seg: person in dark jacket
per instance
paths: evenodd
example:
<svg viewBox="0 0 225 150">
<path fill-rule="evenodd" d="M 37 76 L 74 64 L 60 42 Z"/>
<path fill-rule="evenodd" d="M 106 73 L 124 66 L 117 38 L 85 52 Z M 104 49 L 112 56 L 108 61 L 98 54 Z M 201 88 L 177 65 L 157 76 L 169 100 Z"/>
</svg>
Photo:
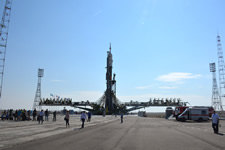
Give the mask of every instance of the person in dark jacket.
<svg viewBox="0 0 225 150">
<path fill-rule="evenodd" d="M 53 121 L 56 121 L 56 111 L 54 111 L 53 114 Z"/>
<path fill-rule="evenodd" d="M 33 112 L 33 121 L 36 121 L 36 118 L 37 114 L 36 107 Z"/>
<path fill-rule="evenodd" d="M 69 111 L 67 111 L 65 116 L 66 126 L 67 127 L 68 126 L 69 127 L 70 126 L 69 121 L 70 116 Z"/>
<path fill-rule="evenodd" d="M 45 114 L 45 121 L 48 121 L 49 112 L 48 109 L 46 109 Z"/>
<path fill-rule="evenodd" d="M 121 113 L 120 117 L 121 115 L 121 123 L 123 123 L 123 113 Z"/>
</svg>

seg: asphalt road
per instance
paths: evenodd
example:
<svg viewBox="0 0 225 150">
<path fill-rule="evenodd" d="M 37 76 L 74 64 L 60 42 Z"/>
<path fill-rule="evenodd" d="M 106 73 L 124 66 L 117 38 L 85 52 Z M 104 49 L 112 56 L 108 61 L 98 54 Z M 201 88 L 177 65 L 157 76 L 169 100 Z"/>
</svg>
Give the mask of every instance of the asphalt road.
<svg viewBox="0 0 225 150">
<path fill-rule="evenodd" d="M 120 123 L 120 119 L 108 123 L 92 126 L 82 129 L 75 129 L 69 132 L 41 139 L 36 140 L 21 144 L 17 145 L 7 149 L 8 150 L 71 150 L 131 150 L 196 150 L 220 150 L 225 149 L 225 135 L 223 135 L 223 131 L 225 131 L 223 126 L 224 122 L 222 122 L 221 134 L 215 134 L 212 132 L 211 123 L 209 122 L 198 123 L 194 122 L 178 122 L 169 120 L 154 118 L 143 118 L 133 116 L 124 118 L 124 123 Z"/>
</svg>

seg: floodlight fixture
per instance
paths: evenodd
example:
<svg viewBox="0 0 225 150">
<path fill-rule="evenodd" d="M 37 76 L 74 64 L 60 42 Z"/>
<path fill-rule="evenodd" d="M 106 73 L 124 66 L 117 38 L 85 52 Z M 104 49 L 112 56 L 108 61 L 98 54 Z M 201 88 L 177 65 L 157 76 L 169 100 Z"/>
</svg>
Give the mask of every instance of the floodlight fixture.
<svg viewBox="0 0 225 150">
<path fill-rule="evenodd" d="M 39 67 L 38 72 L 38 77 L 43 77 L 44 71 L 44 69 L 40 69 Z"/>
<path fill-rule="evenodd" d="M 210 72 L 216 72 L 216 68 L 215 63 L 210 63 Z"/>
</svg>

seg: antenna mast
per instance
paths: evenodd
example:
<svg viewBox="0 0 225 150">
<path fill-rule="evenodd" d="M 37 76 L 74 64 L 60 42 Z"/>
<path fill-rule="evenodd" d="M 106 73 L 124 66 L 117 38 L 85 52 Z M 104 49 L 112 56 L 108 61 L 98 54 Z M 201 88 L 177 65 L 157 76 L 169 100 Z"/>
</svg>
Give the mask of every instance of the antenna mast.
<svg viewBox="0 0 225 150">
<path fill-rule="evenodd" d="M 6 49 L 8 36 L 8 32 L 10 19 L 11 10 L 12 0 L 6 0 L 5 4 L 2 18 L 0 26 L 0 97 L 1 99 L 2 91 L 3 80 L 4 68 L 5 63 Z"/>
<path fill-rule="evenodd" d="M 224 101 L 225 95 L 225 74 L 224 61 L 222 47 L 220 37 L 218 33 L 217 40 L 217 44 L 218 56 L 218 60 L 219 80 L 220 95 L 221 101 L 221 110 L 223 110 L 222 103 L 223 99 Z"/>
<path fill-rule="evenodd" d="M 213 83 L 212 92 L 212 103 L 211 103 L 215 110 L 220 110 L 220 109 L 222 110 L 223 109 L 222 106 L 221 98 L 219 92 L 217 84 L 216 75 L 216 67 L 215 63 L 210 63 L 210 72 L 212 72 L 213 81 L 212 85 Z"/>
</svg>

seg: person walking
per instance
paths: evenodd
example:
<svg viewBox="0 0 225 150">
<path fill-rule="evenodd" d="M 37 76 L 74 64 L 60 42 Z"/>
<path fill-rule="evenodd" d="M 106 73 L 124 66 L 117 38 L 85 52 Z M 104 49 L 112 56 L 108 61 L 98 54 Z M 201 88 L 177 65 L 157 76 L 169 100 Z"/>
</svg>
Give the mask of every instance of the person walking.
<svg viewBox="0 0 225 150">
<path fill-rule="evenodd" d="M 219 131 L 219 116 L 214 110 L 211 118 L 212 118 L 212 127 L 214 131 L 214 133 L 218 133 Z"/>
<path fill-rule="evenodd" d="M 69 119 L 70 115 L 68 109 L 65 116 L 66 126 L 66 127 L 69 126 L 67 127 L 71 126 L 69 124 Z"/>
<path fill-rule="evenodd" d="M 88 113 L 88 118 L 87 122 L 90 122 L 91 120 L 91 115 L 92 115 L 90 111 Z"/>
<path fill-rule="evenodd" d="M 31 112 L 30 110 L 27 110 L 27 119 L 25 120 L 31 120 L 30 116 Z"/>
<path fill-rule="evenodd" d="M 16 122 L 18 120 L 17 115 L 18 115 L 18 111 L 16 110 L 14 115 L 15 119 Z"/>
<path fill-rule="evenodd" d="M 37 114 L 36 107 L 33 112 L 33 121 L 36 121 L 36 116 Z"/>
<path fill-rule="evenodd" d="M 43 119 L 44 113 L 42 109 L 39 114 L 39 125 L 41 121 L 41 124 L 43 124 Z"/>
<path fill-rule="evenodd" d="M 123 114 L 122 112 L 120 116 L 121 118 L 121 123 L 123 123 Z"/>
<path fill-rule="evenodd" d="M 19 109 L 18 111 L 17 120 L 20 121 L 21 121 L 21 110 Z"/>
<path fill-rule="evenodd" d="M 48 121 L 49 112 L 48 109 L 46 109 L 45 114 L 45 121 Z"/>
<path fill-rule="evenodd" d="M 56 121 L 56 111 L 54 111 L 53 114 L 53 121 Z"/>
<path fill-rule="evenodd" d="M 81 114 L 81 118 L 80 118 L 82 122 L 82 124 L 81 128 L 84 128 L 84 123 L 86 119 L 86 114 L 84 110 Z"/>
</svg>

